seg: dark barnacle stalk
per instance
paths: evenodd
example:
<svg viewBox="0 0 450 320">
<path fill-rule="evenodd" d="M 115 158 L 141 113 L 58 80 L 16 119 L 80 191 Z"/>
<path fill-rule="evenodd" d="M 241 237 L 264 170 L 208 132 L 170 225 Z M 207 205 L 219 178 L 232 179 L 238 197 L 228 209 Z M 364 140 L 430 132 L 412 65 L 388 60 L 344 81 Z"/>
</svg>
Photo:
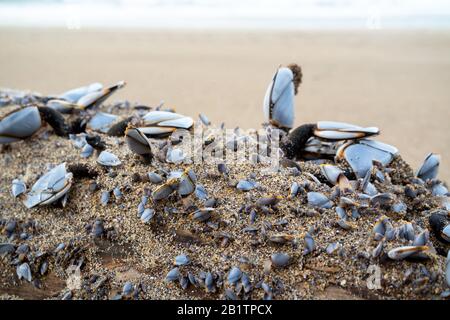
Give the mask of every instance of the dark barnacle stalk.
<svg viewBox="0 0 450 320">
<path fill-rule="evenodd" d="M 57 135 L 59 136 L 68 137 L 68 134 L 72 132 L 71 131 L 69 125 L 66 123 L 64 118 L 62 114 L 56 110 L 51 108 L 42 106 L 43 107 L 38 107 L 39 112 L 43 120 L 49 124 L 54 130 Z"/>
<path fill-rule="evenodd" d="M 280 146 L 283 151 L 286 158 L 292 159 L 300 155 L 306 143 L 313 135 L 316 125 L 314 124 L 305 124 L 298 127 L 291 132 L 288 136 L 283 138 L 280 142 Z"/>
<path fill-rule="evenodd" d="M 125 135 L 125 130 L 126 132 L 127 127 L 133 118 L 134 117 L 129 117 L 115 124 L 108 130 L 107 135 L 112 136 L 120 137 Z"/>
</svg>

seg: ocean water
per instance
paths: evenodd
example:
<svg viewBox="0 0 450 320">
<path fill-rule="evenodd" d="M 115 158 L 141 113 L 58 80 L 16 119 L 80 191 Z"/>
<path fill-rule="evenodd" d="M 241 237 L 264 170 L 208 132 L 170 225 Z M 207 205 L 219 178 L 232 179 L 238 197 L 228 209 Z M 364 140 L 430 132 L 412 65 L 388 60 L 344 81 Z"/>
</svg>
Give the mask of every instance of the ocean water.
<svg viewBox="0 0 450 320">
<path fill-rule="evenodd" d="M 450 0 L 444 0 L 269 0 L 108 0 L 91 1 L 87 0 L 0 0 L 0 26 L 29 26 L 62 27 L 72 29 L 79 29 L 85 27 L 176 28 L 202 29 L 206 28 L 233 29 L 312 29 L 319 28 L 344 29 L 421 28 L 450 28 Z"/>
</svg>

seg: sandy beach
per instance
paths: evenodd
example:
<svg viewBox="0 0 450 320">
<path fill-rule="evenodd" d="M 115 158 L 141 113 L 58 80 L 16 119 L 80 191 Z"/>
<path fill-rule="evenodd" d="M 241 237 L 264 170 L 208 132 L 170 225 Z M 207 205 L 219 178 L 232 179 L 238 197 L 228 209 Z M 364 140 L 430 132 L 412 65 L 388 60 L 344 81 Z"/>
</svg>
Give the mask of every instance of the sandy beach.
<svg viewBox="0 0 450 320">
<path fill-rule="evenodd" d="M 361 125 L 373 125 L 381 128 L 380 140 L 397 146 L 405 160 L 417 169 L 429 151 L 442 154 L 440 178 L 450 181 L 450 137 L 449 130 L 450 108 L 450 92 L 447 87 L 450 80 L 450 31 L 392 31 L 384 30 L 325 32 L 314 31 L 306 32 L 169 31 L 117 30 L 14 29 L 4 28 L 0 31 L 0 69 L 0 87 L 34 90 L 44 94 L 59 93 L 71 88 L 97 81 L 108 84 L 124 79 L 129 85 L 116 95 L 113 100 L 127 99 L 153 106 L 164 100 L 167 106 L 194 117 L 202 111 L 216 124 L 225 122 L 228 127 L 259 128 L 262 121 L 262 101 L 266 87 L 278 65 L 297 61 L 303 68 L 303 83 L 296 98 L 296 124 L 326 120 L 344 121 Z"/>
<path fill-rule="evenodd" d="M 114 30 L 0 29 L 0 86 L 42 93 L 20 99 L 0 90 L 4 105 L 0 110 L 5 141 L 17 134 L 7 124 L 15 115 L 26 116 L 29 133 L 23 139 L 0 147 L 0 258 L 0 299 L 408 299 L 446 299 L 450 295 L 447 230 L 450 206 L 447 187 L 434 180 L 424 183 L 413 175 L 429 151 L 443 155 L 438 178 L 450 182 L 449 117 L 450 31 L 292 32 L 230 32 Z M 384 168 L 379 162 L 363 184 L 355 178 L 354 159 L 327 161 L 335 167 L 285 159 L 274 173 L 263 163 L 178 163 L 174 149 L 183 143 L 146 132 L 148 139 L 131 134 L 132 126 L 156 129 L 148 117 L 159 117 L 138 103 L 154 107 L 164 100 L 166 107 L 196 119 L 199 112 L 207 115 L 214 125 L 197 124 L 214 130 L 224 121 L 227 128 L 260 128 L 263 121 L 262 102 L 267 85 L 279 64 L 300 63 L 304 77 L 296 99 L 296 126 L 320 120 L 334 120 L 381 128 L 381 136 L 376 139 L 398 146 L 401 155 L 389 156 Z M 44 106 L 53 94 L 97 81 L 109 85 L 125 79 L 128 83 L 102 105 L 61 115 Z M 93 120 L 101 111 L 113 114 L 115 124 L 126 122 L 118 134 L 98 129 Z M 207 150 L 213 138 L 206 134 L 200 149 Z M 227 156 L 237 153 L 231 145 L 226 146 Z M 237 134 L 240 141 L 251 138 Z"/>
</svg>

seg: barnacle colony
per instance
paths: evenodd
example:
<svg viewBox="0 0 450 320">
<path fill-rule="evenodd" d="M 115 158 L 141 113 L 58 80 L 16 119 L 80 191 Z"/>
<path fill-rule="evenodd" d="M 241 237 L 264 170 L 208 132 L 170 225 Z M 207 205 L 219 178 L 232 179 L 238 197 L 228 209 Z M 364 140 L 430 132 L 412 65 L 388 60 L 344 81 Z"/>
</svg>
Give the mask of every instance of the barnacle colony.
<svg viewBox="0 0 450 320">
<path fill-rule="evenodd" d="M 281 132 L 282 167 L 267 175 L 258 170 L 265 164 L 248 165 L 239 163 L 198 163 L 179 164 L 174 148 L 190 139 L 177 139 L 178 133 L 192 135 L 193 118 L 171 111 L 123 102 L 97 109 L 101 105 L 102 86 L 95 84 L 73 90 L 58 97 L 68 109 L 43 97 L 32 101 L 37 105 L 17 103 L 23 107 L 0 119 L 2 143 L 12 143 L 35 135 L 28 154 L 47 157 L 47 147 L 57 145 L 68 148 L 72 145 L 82 152 L 56 153 L 52 163 L 67 161 L 45 172 L 29 189 L 26 184 L 31 180 L 28 172 L 19 172 L 11 181 L 9 199 L 18 198 L 29 208 L 53 204 L 60 200 L 66 204 L 71 186 L 76 185 L 73 202 L 65 210 L 76 214 L 58 216 L 57 220 L 75 223 L 63 227 L 76 237 L 87 221 L 86 235 L 95 239 L 107 237 L 115 230 L 115 221 L 123 221 L 119 238 L 133 244 L 145 238 L 147 242 L 137 258 L 130 254 L 130 263 L 147 263 L 148 259 L 168 264 L 154 269 L 153 287 L 165 286 L 164 279 L 171 283 L 163 294 L 174 294 L 177 282 L 184 291 L 192 286 L 203 287 L 207 294 L 217 292 L 230 299 L 267 298 L 280 297 L 280 287 L 287 294 L 298 294 L 292 280 L 283 273 L 302 274 L 299 265 L 326 267 L 333 272 L 319 272 L 323 284 L 335 283 L 336 273 L 351 286 L 357 287 L 368 263 L 394 260 L 380 265 L 389 288 L 376 291 L 378 297 L 416 297 L 426 290 L 412 294 L 415 284 L 424 285 L 430 297 L 449 276 L 449 261 L 445 265 L 442 257 L 450 239 L 448 190 L 446 184 L 437 179 L 440 157 L 431 153 L 416 174 L 402 161 L 396 148 L 375 140 L 380 130 L 375 127 L 362 127 L 341 122 L 323 121 L 294 128 L 294 97 L 301 78 L 300 67 L 281 68 L 271 82 L 264 101 L 264 109 L 268 126 L 258 134 L 259 143 L 267 144 L 276 138 L 275 131 Z M 70 253 L 71 242 L 61 243 L 60 228 L 57 224 L 47 235 L 52 241 L 57 234 L 55 258 L 38 265 L 34 259 L 24 262 L 16 257 L 29 249 L 24 246 L 15 247 L 15 242 L 0 244 L 0 255 L 11 255 L 19 279 L 34 280 L 54 270 L 53 264 Z M 16 222 L 0 219 L 1 231 L 13 240 L 36 244 L 18 229 Z M 179 254 L 178 242 L 199 242 L 205 247 L 217 243 L 207 254 Z M 233 141 L 223 147 L 231 153 L 237 153 L 239 142 L 253 139 L 252 133 L 241 133 L 238 128 L 233 131 Z M 118 298 L 132 298 L 131 292 L 138 294 L 139 286 L 127 281 Z M 50 124 L 56 134 L 70 139 L 70 143 L 48 137 L 48 131 L 39 129 L 44 121 Z M 84 108 L 77 104 L 85 95 L 99 97 L 96 104 Z M 408 272 L 411 266 L 417 279 L 399 284 L 397 275 Z M 198 125 L 206 131 L 215 128 L 202 113 Z M 31 215 L 43 220 L 61 210 L 48 209 L 45 214 Z M 155 259 L 155 252 L 173 256 L 176 260 Z M 208 136 L 197 146 L 201 149 L 215 142 Z M 90 259 L 86 259 L 86 273 L 97 272 Z M 233 256 L 229 257 L 220 249 L 231 245 Z M 8 152 L 25 151 L 19 143 L 17 148 L 1 148 Z M 82 289 L 69 292 L 77 298 L 84 297 Z M 28 159 L 16 157 L 14 165 L 28 163 Z M 147 163 L 138 162 L 133 154 L 152 160 Z M 433 274 L 422 282 L 421 273 Z M 420 261 L 420 265 L 410 266 L 413 261 Z M 146 276 L 141 282 L 148 284 Z M 183 293 L 190 298 L 188 290 Z"/>
<path fill-rule="evenodd" d="M 377 127 L 363 127 L 346 123 L 330 121 L 320 121 L 315 124 L 304 124 L 293 130 L 286 136 L 282 136 L 281 148 L 287 158 L 314 159 L 329 158 L 344 159 L 352 168 L 358 178 L 363 178 L 372 167 L 373 160 L 388 165 L 399 151 L 394 147 L 377 141 L 366 139 L 381 133 Z M 294 96 L 297 92 L 297 88 L 301 81 L 301 69 L 296 65 L 289 65 L 291 67 L 278 69 L 267 89 L 263 104 L 264 113 L 267 122 L 274 127 L 289 132 L 294 122 Z"/>
</svg>

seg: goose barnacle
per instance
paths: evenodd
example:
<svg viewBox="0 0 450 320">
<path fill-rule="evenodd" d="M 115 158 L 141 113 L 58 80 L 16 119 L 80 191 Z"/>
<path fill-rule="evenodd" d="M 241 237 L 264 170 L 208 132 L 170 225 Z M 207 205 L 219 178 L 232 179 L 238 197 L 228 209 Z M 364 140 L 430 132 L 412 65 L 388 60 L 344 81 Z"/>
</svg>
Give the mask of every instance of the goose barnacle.
<svg viewBox="0 0 450 320">
<path fill-rule="evenodd" d="M 72 180 L 73 176 L 72 173 L 66 171 L 66 166 L 64 162 L 43 175 L 33 186 L 23 202 L 27 208 L 31 208 L 40 205 L 50 204 L 63 197 L 69 190 L 72 184 Z"/>
<path fill-rule="evenodd" d="M 192 169 L 186 169 L 180 177 L 179 179 L 178 192 L 180 196 L 185 196 L 190 194 L 194 192 L 196 188 L 196 183 L 197 179 L 195 173 Z"/>
<path fill-rule="evenodd" d="M 67 91 L 60 95 L 59 96 L 60 99 L 73 103 L 75 103 L 82 97 L 89 93 L 102 90 L 103 89 L 103 85 L 99 83 L 93 83 L 89 85 L 77 88 Z"/>
<path fill-rule="evenodd" d="M 432 153 L 431 153 L 429 154 L 428 154 L 424 162 L 417 172 L 417 177 L 425 181 L 428 180 L 435 179 L 437 176 L 439 168 L 440 160 L 440 155 Z"/>
<path fill-rule="evenodd" d="M 193 119 L 189 117 L 179 114 L 173 112 L 163 111 L 152 111 L 143 116 L 143 126 L 139 128 L 145 135 L 152 137 L 163 137 L 169 135 L 178 129 L 184 129 L 189 130 L 193 125 Z"/>
<path fill-rule="evenodd" d="M 242 272 L 240 268 L 238 267 L 233 267 L 230 271 L 227 279 L 229 284 L 233 285 L 237 283 L 241 278 L 242 276 Z"/>
<path fill-rule="evenodd" d="M 149 160 L 153 159 L 153 155 L 151 147 L 150 142 L 146 136 L 137 128 L 132 127 L 128 127 L 125 132 L 125 140 L 130 150 L 135 153 Z"/>
<path fill-rule="evenodd" d="M 98 131 L 103 133 L 107 133 L 110 129 L 114 123 L 116 123 L 119 118 L 118 116 L 111 114 L 102 112 L 98 112 L 93 116 L 87 124 L 87 128 L 91 130 Z"/>
<path fill-rule="evenodd" d="M 266 91 L 263 104 L 263 109 L 266 122 L 267 122 L 277 127 L 289 130 L 293 126 L 294 120 L 294 96 L 297 94 L 298 88 L 302 80 L 302 70 L 297 64 L 291 64 L 286 67 L 282 67 L 278 69 L 273 78 Z"/>
<path fill-rule="evenodd" d="M 121 81 L 107 88 L 93 91 L 87 93 L 77 100 L 77 104 L 79 108 L 84 109 L 88 109 L 101 104 L 116 91 L 122 88 L 126 85 L 126 81 Z"/>
<path fill-rule="evenodd" d="M 183 266 L 187 265 L 191 263 L 191 259 L 187 255 L 183 254 L 176 256 L 174 260 L 174 264 L 177 266 Z"/>
<path fill-rule="evenodd" d="M 305 154 L 329 155 L 334 156 L 339 145 L 342 141 L 351 140 L 356 140 L 365 138 L 379 134 L 379 129 L 375 127 L 368 127 L 366 128 L 347 123 L 328 121 L 320 121 L 315 124 L 305 124 L 298 127 L 291 132 L 287 137 L 283 138 L 280 145 L 286 157 L 291 159 L 296 157 L 303 158 Z"/>
<path fill-rule="evenodd" d="M 86 143 L 83 147 L 81 151 L 80 156 L 83 158 L 89 158 L 93 153 L 94 149 L 90 144 Z"/>
<path fill-rule="evenodd" d="M 398 153 L 398 149 L 390 145 L 377 141 L 364 139 L 356 142 L 350 142 L 343 145 L 339 148 L 336 154 L 336 160 L 343 159 L 350 165 L 357 178 L 364 178 L 368 171 L 372 170 L 373 162 L 376 161 L 385 166 L 389 165 Z"/>
<path fill-rule="evenodd" d="M 177 190 L 178 186 L 179 183 L 177 178 L 172 178 L 165 181 L 167 182 L 157 187 L 152 193 L 152 198 L 155 200 L 160 200 L 165 199 L 170 196 L 173 192 Z"/>
<path fill-rule="evenodd" d="M 332 208 L 333 204 L 329 199 L 328 197 L 323 194 L 319 192 L 308 192 L 307 196 L 308 204 L 309 205 L 313 207 L 323 208 L 327 209 Z"/>
<path fill-rule="evenodd" d="M 93 83 L 87 86 L 72 89 L 62 94 L 56 99 L 52 99 L 47 102 L 47 107 L 65 113 L 69 113 L 76 109 L 80 109 L 85 110 L 101 104 L 116 91 L 122 88 L 126 85 L 126 81 L 121 81 L 105 89 L 101 83 Z"/>
<path fill-rule="evenodd" d="M 4 144 L 13 142 L 24 139 L 31 136 L 40 128 L 42 123 L 41 118 L 39 111 L 37 107 L 25 107 L 25 108 L 14 111 L 8 114 L 0 120 L 0 144 Z"/>
<path fill-rule="evenodd" d="M 417 255 L 417 254 L 421 254 L 426 252 L 430 249 L 429 248 L 428 246 L 403 246 L 391 249 L 388 253 L 388 257 L 393 260 L 401 260 L 409 257 L 413 257 Z M 419 256 L 422 257 L 424 256 Z"/>
<path fill-rule="evenodd" d="M 328 181 L 334 185 L 338 185 L 341 191 L 345 192 L 353 190 L 352 189 L 352 188 L 349 181 L 346 176 L 345 176 L 343 171 L 336 166 L 327 164 L 322 164 L 321 166 L 320 164 L 321 173 L 326 177 Z"/>
<path fill-rule="evenodd" d="M 17 277 L 18 275 L 19 280 L 23 278 L 30 282 L 32 281 L 32 275 L 31 270 L 29 265 L 25 262 L 18 266 L 17 265 L 16 271 Z"/>
<path fill-rule="evenodd" d="M 279 252 L 272 254 L 270 258 L 271 262 L 274 267 L 281 268 L 285 267 L 289 265 L 291 261 L 291 257 L 287 254 L 282 252 Z"/>
<path fill-rule="evenodd" d="M 445 242 L 450 242 L 450 224 L 448 220 L 447 215 L 445 211 L 439 211 L 431 214 L 429 218 L 429 223 L 431 227 L 432 230 L 438 239 Z"/>
</svg>

